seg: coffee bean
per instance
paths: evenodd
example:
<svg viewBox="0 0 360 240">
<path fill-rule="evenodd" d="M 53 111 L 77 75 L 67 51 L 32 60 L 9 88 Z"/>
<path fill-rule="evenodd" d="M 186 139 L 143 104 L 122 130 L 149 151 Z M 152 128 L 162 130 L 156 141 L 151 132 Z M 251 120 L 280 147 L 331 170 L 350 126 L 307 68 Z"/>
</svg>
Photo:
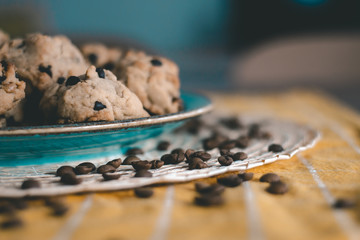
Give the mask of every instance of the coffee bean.
<svg viewBox="0 0 360 240">
<path fill-rule="evenodd" d="M 11 203 L 15 208 L 19 210 L 23 210 L 28 208 L 28 204 L 25 200 L 18 198 L 14 199 L 11 199 Z"/>
<path fill-rule="evenodd" d="M 203 148 L 206 150 L 211 150 L 217 148 L 220 144 L 220 143 L 217 139 L 213 138 L 209 138 L 205 139 L 201 142 L 203 142 Z"/>
<path fill-rule="evenodd" d="M 58 168 L 56 174 L 56 176 L 60 176 L 60 177 L 65 174 L 68 173 L 75 173 L 75 169 L 71 166 L 62 166 Z"/>
<path fill-rule="evenodd" d="M 102 103 L 98 101 L 95 101 L 94 107 L 92 108 L 96 111 L 99 111 L 106 108 L 108 107 Z"/>
<path fill-rule="evenodd" d="M 12 215 L 14 214 L 16 209 L 15 208 L 14 206 L 7 202 L 0 205 L 0 214 L 5 214 Z"/>
<path fill-rule="evenodd" d="M 204 161 L 207 161 L 211 159 L 211 154 L 208 153 L 204 151 L 197 151 L 193 153 L 190 157 L 191 158 L 195 157 L 199 158 Z"/>
<path fill-rule="evenodd" d="M 104 173 L 102 175 L 105 181 L 116 180 L 120 178 L 121 176 L 120 174 Z"/>
<path fill-rule="evenodd" d="M 230 118 L 225 118 L 220 120 L 220 123 L 229 129 L 233 129 L 231 130 L 242 128 L 243 126 L 242 124 L 237 117 L 228 117 Z"/>
<path fill-rule="evenodd" d="M 58 85 L 59 84 L 63 84 L 64 83 L 66 79 L 63 77 L 59 77 L 57 80 Z"/>
<path fill-rule="evenodd" d="M 98 60 L 98 56 L 96 54 L 92 53 L 87 56 L 87 57 L 89 61 L 92 65 L 96 65 Z"/>
<path fill-rule="evenodd" d="M 21 189 L 39 188 L 41 187 L 40 182 L 34 179 L 30 179 L 23 181 L 23 182 L 21 186 Z"/>
<path fill-rule="evenodd" d="M 234 153 L 227 149 L 219 149 L 219 152 L 221 156 L 232 156 Z"/>
<path fill-rule="evenodd" d="M 218 162 L 223 166 L 228 166 L 232 164 L 233 163 L 233 159 L 229 156 L 221 156 L 218 158 Z"/>
<path fill-rule="evenodd" d="M 217 179 L 217 181 L 218 183 L 227 187 L 234 187 L 238 186 L 242 183 L 242 179 L 237 176 L 238 175 L 231 175 L 223 177 Z"/>
<path fill-rule="evenodd" d="M 196 182 L 198 183 L 195 183 L 195 188 L 198 193 L 203 194 L 217 194 L 217 195 L 221 194 L 225 191 L 225 187 L 219 184 L 209 184 L 200 182 Z"/>
<path fill-rule="evenodd" d="M 168 149 L 170 145 L 170 142 L 166 141 L 160 141 L 157 146 L 157 150 L 162 151 L 164 151 Z"/>
<path fill-rule="evenodd" d="M 152 173 L 147 170 L 143 169 L 138 171 L 137 171 L 135 175 L 133 176 L 136 177 L 145 177 L 149 178 L 147 177 L 152 177 Z"/>
<path fill-rule="evenodd" d="M 82 181 L 81 179 L 77 178 L 75 174 L 73 173 L 66 173 L 62 175 L 60 181 L 65 185 L 77 185 L 81 183 Z"/>
<path fill-rule="evenodd" d="M 93 171 L 97 168 L 96 167 L 93 163 L 89 162 L 83 162 L 78 165 L 79 166 L 83 166 L 87 167 L 91 169 L 91 171 Z"/>
<path fill-rule="evenodd" d="M 242 161 L 246 159 L 247 159 L 248 155 L 244 152 L 238 152 L 236 153 L 231 156 L 235 162 L 236 161 L 240 160 Z"/>
<path fill-rule="evenodd" d="M 164 162 L 160 160 L 153 160 L 149 163 L 151 163 L 151 169 L 157 169 L 163 166 L 164 164 Z"/>
<path fill-rule="evenodd" d="M 75 85 L 81 81 L 79 77 L 74 76 L 70 76 L 67 80 L 65 85 L 67 86 L 71 86 Z"/>
<path fill-rule="evenodd" d="M 189 164 L 189 170 L 198 169 L 208 168 L 208 165 L 199 158 L 195 157 L 194 157 L 190 159 Z"/>
<path fill-rule="evenodd" d="M 145 187 L 140 187 L 142 188 L 138 188 L 134 189 L 134 192 L 137 197 L 142 198 L 147 198 L 151 197 L 154 193 L 155 192 L 151 189 L 153 188 Z"/>
<path fill-rule="evenodd" d="M 87 174 L 91 172 L 96 169 L 95 165 L 89 162 L 85 162 L 83 163 L 82 163 L 75 167 L 75 173 L 78 175 L 82 175 Z"/>
<path fill-rule="evenodd" d="M 181 148 L 175 148 L 177 149 L 173 149 L 171 152 L 171 154 L 185 154 L 185 151 Z"/>
<path fill-rule="evenodd" d="M 187 122 L 184 126 L 184 127 L 188 133 L 193 134 L 193 135 L 198 134 L 201 128 L 202 124 L 202 123 L 198 118 L 194 118 L 196 119 L 193 119 Z"/>
<path fill-rule="evenodd" d="M 248 147 L 249 143 L 249 138 L 245 136 L 240 136 L 236 141 L 236 147 L 243 149 Z"/>
<path fill-rule="evenodd" d="M 16 228 L 21 227 L 23 226 L 23 222 L 20 218 L 13 216 L 5 220 L 1 223 L 1 228 L 4 229 Z"/>
<path fill-rule="evenodd" d="M 106 165 L 110 165 L 117 169 L 118 168 L 119 168 L 122 162 L 121 158 L 116 158 L 118 159 L 114 159 L 106 163 Z"/>
<path fill-rule="evenodd" d="M 280 181 L 280 177 L 277 174 L 273 173 L 269 173 L 262 175 L 260 179 L 259 178 L 260 182 L 268 182 L 268 183 Z"/>
<path fill-rule="evenodd" d="M 216 206 L 224 204 L 224 200 L 222 196 L 223 195 L 216 195 L 212 194 L 208 195 L 204 194 L 203 195 L 195 197 L 195 199 L 194 201 L 196 205 L 203 206 Z"/>
<path fill-rule="evenodd" d="M 52 210 L 52 214 L 55 216 L 59 216 L 59 217 L 64 215 L 68 212 L 69 208 L 68 206 L 61 202 L 57 202 L 52 205 L 51 206 Z"/>
<path fill-rule="evenodd" d="M 132 163 L 133 168 L 137 171 L 144 169 L 147 170 L 151 168 L 152 164 L 148 161 L 144 160 L 145 161 L 136 161 Z"/>
<path fill-rule="evenodd" d="M 271 182 L 269 187 L 265 190 L 268 192 L 274 194 L 283 194 L 287 192 L 288 191 L 288 187 L 287 184 L 281 181 L 277 181 L 275 182 Z"/>
<path fill-rule="evenodd" d="M 280 152 L 284 150 L 282 146 L 278 144 L 272 144 L 268 147 L 268 151 L 271 151 L 275 153 Z"/>
<path fill-rule="evenodd" d="M 143 150 L 140 148 L 130 148 L 132 149 L 128 149 L 126 153 L 126 155 L 139 155 L 144 154 Z"/>
<path fill-rule="evenodd" d="M 253 173 L 249 172 L 243 172 L 245 173 L 241 173 L 237 175 L 244 181 L 248 181 L 252 179 L 254 175 Z"/>
<path fill-rule="evenodd" d="M 191 155 L 196 151 L 192 149 L 188 149 L 184 152 L 186 153 L 184 154 L 186 158 L 186 161 L 188 164 L 188 160 L 189 162 Z"/>
<path fill-rule="evenodd" d="M 103 174 L 104 173 L 112 173 L 116 171 L 116 168 L 112 167 L 114 166 L 108 165 L 102 165 L 97 168 L 97 173 Z"/>
<path fill-rule="evenodd" d="M 126 165 L 130 165 L 133 163 L 131 162 L 140 161 L 140 159 L 136 156 L 134 155 L 131 155 L 125 158 L 123 163 L 121 164 Z"/>
<path fill-rule="evenodd" d="M 338 198 L 334 204 L 333 203 L 333 208 L 352 208 L 356 206 L 356 205 L 355 201 L 349 199 L 345 199 L 341 198 L 339 200 Z"/>
<path fill-rule="evenodd" d="M 150 61 L 153 66 L 158 66 L 156 67 L 162 66 L 162 62 L 158 59 L 153 59 Z"/>
<path fill-rule="evenodd" d="M 42 65 L 39 65 L 38 70 L 41 72 L 45 73 L 52 78 L 52 76 L 51 65 L 49 65 L 46 67 Z"/>
<path fill-rule="evenodd" d="M 115 68 L 115 64 L 111 62 L 109 62 L 103 65 L 104 70 L 105 69 L 111 71 Z"/>
<path fill-rule="evenodd" d="M 219 148 L 220 149 L 231 149 L 235 148 L 236 144 L 236 141 L 234 140 L 227 140 L 225 141 L 220 143 Z"/>
<path fill-rule="evenodd" d="M 255 123 L 255 124 L 250 125 L 248 132 L 248 137 L 253 138 L 260 138 L 260 125 Z"/>
<path fill-rule="evenodd" d="M 174 153 L 172 154 L 164 154 L 161 158 L 160 160 L 164 162 L 164 164 L 168 165 L 169 164 L 177 164 L 185 160 L 185 156 L 184 154 L 180 152 L 179 154 Z"/>
<path fill-rule="evenodd" d="M 96 68 L 96 72 L 98 73 L 99 78 L 101 78 L 105 79 L 105 74 L 104 69 L 100 68 Z"/>
</svg>

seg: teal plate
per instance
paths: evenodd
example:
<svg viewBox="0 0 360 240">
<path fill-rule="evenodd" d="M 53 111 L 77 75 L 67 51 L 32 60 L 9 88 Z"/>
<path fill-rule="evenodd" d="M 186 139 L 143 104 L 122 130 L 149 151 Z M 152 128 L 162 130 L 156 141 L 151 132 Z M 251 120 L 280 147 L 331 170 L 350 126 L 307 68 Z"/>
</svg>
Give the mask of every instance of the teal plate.
<svg viewBox="0 0 360 240">
<path fill-rule="evenodd" d="M 212 109 L 211 101 L 204 96 L 197 94 L 186 92 L 182 92 L 181 97 L 184 103 L 184 111 L 172 114 L 154 116 L 130 120 L 106 122 L 76 123 L 78 124 L 54 125 L 23 127 L 14 127 L 0 128 L 0 166 L 10 166 L 59 162 L 86 160 L 111 156 L 118 155 L 126 151 L 130 146 L 142 140 L 149 139 L 170 131 L 184 123 L 184 121 L 201 115 L 208 112 Z"/>
</svg>

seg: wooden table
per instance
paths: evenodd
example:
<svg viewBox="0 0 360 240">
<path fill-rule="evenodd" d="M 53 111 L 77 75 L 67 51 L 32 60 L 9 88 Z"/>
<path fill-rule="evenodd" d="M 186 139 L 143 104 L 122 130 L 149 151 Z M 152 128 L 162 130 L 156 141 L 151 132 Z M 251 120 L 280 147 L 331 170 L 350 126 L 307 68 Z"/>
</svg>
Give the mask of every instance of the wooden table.
<svg viewBox="0 0 360 240">
<path fill-rule="evenodd" d="M 125 191 L 65 196 L 65 200 L 71 209 L 64 217 L 55 217 L 50 214 L 50 210 L 39 200 L 32 200 L 28 209 L 19 212 L 20 217 L 24 220 L 24 227 L 0 231 L 0 239 L 157 239 L 264 239 L 360 239 L 360 115 L 322 92 L 302 90 L 296 90 L 287 92 L 266 94 L 210 94 L 214 100 L 216 108 L 227 109 L 235 113 L 250 114 L 260 114 L 307 124 L 321 130 L 322 138 L 313 149 L 298 154 L 289 160 L 283 160 L 250 170 L 255 173 L 254 180 L 244 183 L 239 187 L 227 189 L 224 194 L 226 202 L 223 206 L 206 208 L 195 206 L 193 200 L 195 195 L 193 182 L 155 187 L 154 197 L 147 199 L 134 198 L 133 191 Z M 277 173 L 291 187 L 286 195 L 272 195 L 265 191 L 267 184 L 259 182 L 260 175 L 269 172 Z M 354 200 L 357 204 L 355 208 L 347 209 L 333 209 L 332 205 L 337 198 L 346 198 Z M 216 178 L 211 178 L 204 181 L 216 182 Z M 0 215 L 0 221 L 5 220 L 4 216 Z"/>
</svg>

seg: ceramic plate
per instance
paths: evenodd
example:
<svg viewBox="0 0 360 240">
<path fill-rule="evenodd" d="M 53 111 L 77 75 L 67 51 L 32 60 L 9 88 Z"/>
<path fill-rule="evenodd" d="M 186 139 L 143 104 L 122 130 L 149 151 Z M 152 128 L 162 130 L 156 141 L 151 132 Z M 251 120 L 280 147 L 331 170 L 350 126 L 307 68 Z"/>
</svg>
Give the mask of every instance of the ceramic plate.
<svg viewBox="0 0 360 240">
<path fill-rule="evenodd" d="M 186 92 L 182 92 L 181 97 L 184 103 L 184 111 L 173 114 L 154 116 L 130 120 L 107 122 L 98 122 L 28 127 L 16 127 L 0 128 L 0 166 L 10 166 L 28 164 L 35 164 L 64 161 L 73 161 L 85 159 L 91 159 L 115 155 L 126 151 L 130 145 L 138 141 L 157 136 L 164 132 L 167 132 L 179 126 L 186 120 L 203 114 L 209 112 L 212 108 L 210 100 L 202 95 Z"/>
</svg>

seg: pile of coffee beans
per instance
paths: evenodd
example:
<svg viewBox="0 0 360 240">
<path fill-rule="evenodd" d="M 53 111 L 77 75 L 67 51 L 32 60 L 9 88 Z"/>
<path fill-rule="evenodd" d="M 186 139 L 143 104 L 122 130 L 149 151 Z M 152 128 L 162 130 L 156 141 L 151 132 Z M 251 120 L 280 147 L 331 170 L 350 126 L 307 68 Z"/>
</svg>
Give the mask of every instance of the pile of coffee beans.
<svg viewBox="0 0 360 240">
<path fill-rule="evenodd" d="M 269 185 L 266 189 L 267 192 L 273 194 L 286 194 L 284 193 L 288 192 L 288 185 L 282 181 L 281 181 L 279 176 L 277 174 L 273 173 L 269 173 L 262 175 L 260 179 L 258 180 L 261 182 L 265 182 L 269 183 Z"/>
</svg>

